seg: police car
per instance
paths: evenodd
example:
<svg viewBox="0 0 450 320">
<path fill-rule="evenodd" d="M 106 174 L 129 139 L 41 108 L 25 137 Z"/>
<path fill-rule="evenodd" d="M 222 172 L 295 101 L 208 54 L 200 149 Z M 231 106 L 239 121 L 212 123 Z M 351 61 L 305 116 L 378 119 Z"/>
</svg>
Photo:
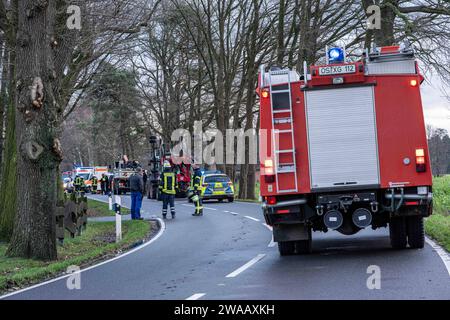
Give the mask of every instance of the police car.
<svg viewBox="0 0 450 320">
<path fill-rule="evenodd" d="M 234 187 L 232 182 L 228 176 L 220 171 L 202 171 L 201 181 L 201 185 L 200 187 L 201 193 L 200 195 L 203 200 L 216 199 L 220 201 L 220 202 L 227 198 L 228 202 L 234 202 Z"/>
</svg>

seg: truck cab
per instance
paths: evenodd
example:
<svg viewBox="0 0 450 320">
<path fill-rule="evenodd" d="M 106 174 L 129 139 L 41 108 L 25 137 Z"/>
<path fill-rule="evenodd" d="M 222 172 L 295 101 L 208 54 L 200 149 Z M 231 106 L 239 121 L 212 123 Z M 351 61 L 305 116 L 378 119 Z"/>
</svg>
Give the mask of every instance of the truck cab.
<svg viewBox="0 0 450 320">
<path fill-rule="evenodd" d="M 420 248 L 424 246 L 423 218 L 432 213 L 432 179 L 420 91 L 420 85 L 423 81 L 412 48 L 405 46 L 391 46 L 366 50 L 359 61 L 333 60 L 338 54 L 328 51 L 325 65 L 304 66 L 303 74 L 287 69 L 261 67 L 259 75 L 260 116 L 262 133 L 266 138 L 260 139 L 261 159 L 261 175 L 260 192 L 263 202 L 263 211 L 266 222 L 273 227 L 274 239 L 278 244 L 281 255 L 308 253 L 312 250 L 312 231 L 337 231 L 345 235 L 352 235 L 365 228 L 375 229 L 389 226 L 392 247 L 398 249 L 407 247 Z"/>
</svg>

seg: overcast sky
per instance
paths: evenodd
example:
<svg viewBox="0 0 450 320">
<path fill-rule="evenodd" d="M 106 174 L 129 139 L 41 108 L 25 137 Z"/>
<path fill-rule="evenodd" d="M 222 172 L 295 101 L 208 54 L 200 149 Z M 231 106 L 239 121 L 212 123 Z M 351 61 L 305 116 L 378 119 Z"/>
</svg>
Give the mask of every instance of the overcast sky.
<svg viewBox="0 0 450 320">
<path fill-rule="evenodd" d="M 442 128 L 446 129 L 450 134 L 450 103 L 443 95 L 441 89 L 442 85 L 438 77 L 428 77 L 426 81 L 422 83 L 421 90 L 423 108 L 425 119 L 426 124 L 429 124 L 435 127 Z"/>
</svg>

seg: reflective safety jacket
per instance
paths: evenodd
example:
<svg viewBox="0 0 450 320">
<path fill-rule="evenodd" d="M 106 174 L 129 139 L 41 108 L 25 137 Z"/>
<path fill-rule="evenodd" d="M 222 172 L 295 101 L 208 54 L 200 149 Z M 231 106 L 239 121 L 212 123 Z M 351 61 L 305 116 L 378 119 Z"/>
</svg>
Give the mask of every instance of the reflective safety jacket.
<svg viewBox="0 0 450 320">
<path fill-rule="evenodd" d="M 176 183 L 177 185 L 176 177 L 175 173 L 171 172 L 163 172 L 161 177 L 160 186 L 161 191 L 166 194 L 171 194 L 175 195 L 176 193 Z"/>
<path fill-rule="evenodd" d="M 81 177 L 76 177 L 73 184 L 75 185 L 73 186 L 80 186 L 84 185 L 84 179 Z"/>
<path fill-rule="evenodd" d="M 194 191 L 196 191 L 200 188 L 201 184 L 201 174 L 200 172 L 198 173 L 194 173 L 194 175 L 192 179 L 192 182 Z"/>
<path fill-rule="evenodd" d="M 97 177 L 94 176 L 92 179 L 92 185 L 95 186 L 98 184 L 98 180 Z"/>
</svg>

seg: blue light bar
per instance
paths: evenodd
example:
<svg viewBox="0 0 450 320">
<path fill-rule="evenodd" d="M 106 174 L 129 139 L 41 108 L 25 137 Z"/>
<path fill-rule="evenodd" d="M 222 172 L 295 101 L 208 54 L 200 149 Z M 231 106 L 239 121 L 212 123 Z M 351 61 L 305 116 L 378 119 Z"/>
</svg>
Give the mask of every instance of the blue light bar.
<svg viewBox="0 0 450 320">
<path fill-rule="evenodd" d="M 338 47 L 334 47 L 336 48 L 330 48 L 332 49 L 328 50 L 328 59 L 330 64 L 341 63 L 343 63 L 345 59 L 343 49 Z"/>
</svg>

